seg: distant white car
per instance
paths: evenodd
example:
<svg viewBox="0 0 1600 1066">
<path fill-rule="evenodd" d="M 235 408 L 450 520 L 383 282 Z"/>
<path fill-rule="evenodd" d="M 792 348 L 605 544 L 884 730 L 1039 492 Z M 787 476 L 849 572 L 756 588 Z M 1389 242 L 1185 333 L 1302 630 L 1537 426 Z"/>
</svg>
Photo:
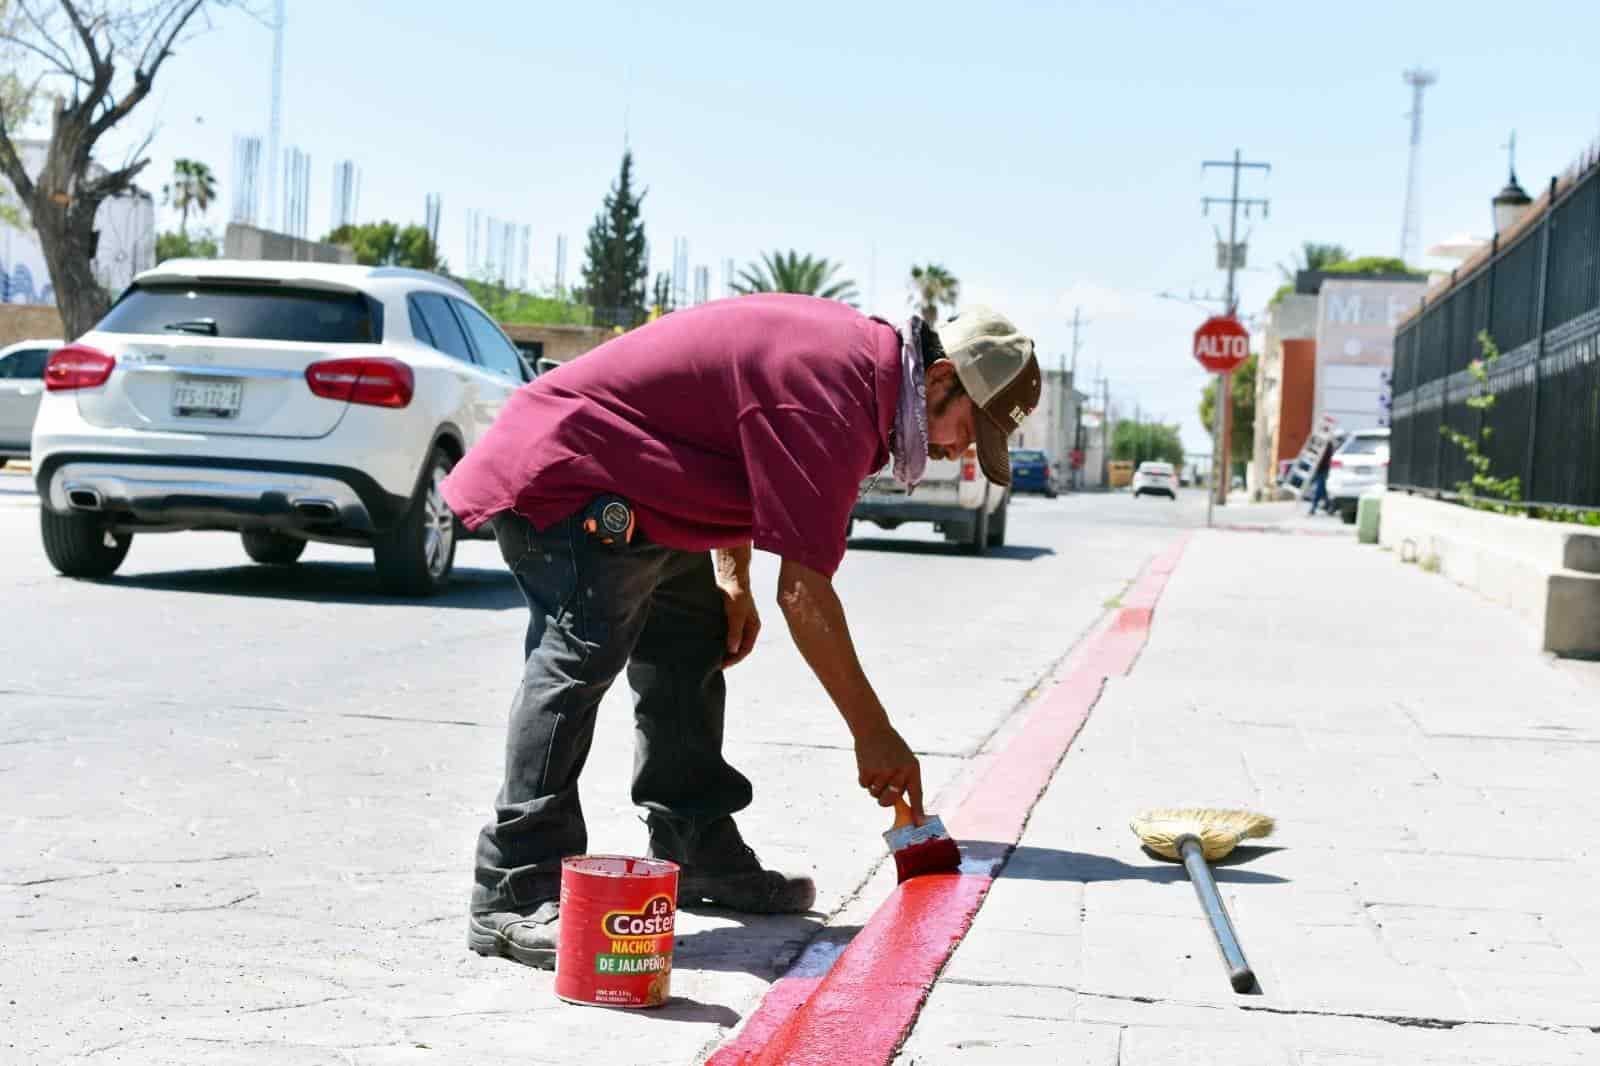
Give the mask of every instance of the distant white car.
<svg viewBox="0 0 1600 1066">
<path fill-rule="evenodd" d="M 1136 497 L 1147 494 L 1164 495 L 1175 501 L 1179 482 L 1177 474 L 1172 464 L 1164 462 L 1148 461 L 1141 463 L 1135 471 L 1131 483 L 1132 494 Z"/>
<path fill-rule="evenodd" d="M 31 448 L 46 552 L 57 569 L 68 576 L 103 577 L 117 570 L 136 534 L 190 530 L 237 530 L 251 559 L 268 564 L 293 564 L 310 540 L 372 547 L 381 585 L 392 591 L 426 596 L 445 587 L 452 569 L 458 527 L 438 487 L 455 463 L 489 427 L 507 399 L 532 373 L 511 342 L 460 286 L 437 275 L 405 269 L 291 262 L 172 260 L 140 275 L 93 330 L 50 356 Z"/>
<path fill-rule="evenodd" d="M 1368 488 L 1386 486 L 1390 456 L 1390 430 L 1385 428 L 1355 430 L 1335 452 L 1331 459 L 1327 480 L 1327 492 L 1331 509 L 1337 511 L 1345 523 L 1355 523 L 1359 498 Z"/>
<path fill-rule="evenodd" d="M 24 340 L 0 349 L 0 463 L 9 458 L 25 458 L 29 457 L 32 428 L 44 391 L 44 368 L 50 353 L 63 346 L 64 340 Z"/>
</svg>

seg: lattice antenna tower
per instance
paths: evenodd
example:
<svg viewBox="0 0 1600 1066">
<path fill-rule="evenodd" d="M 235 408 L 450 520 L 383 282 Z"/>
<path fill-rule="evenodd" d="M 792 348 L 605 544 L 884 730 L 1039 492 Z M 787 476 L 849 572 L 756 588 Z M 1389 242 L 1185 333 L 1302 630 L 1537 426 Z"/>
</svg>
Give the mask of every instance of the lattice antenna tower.
<svg viewBox="0 0 1600 1066">
<path fill-rule="evenodd" d="M 284 39 L 285 13 L 286 0 L 275 0 L 275 13 L 272 25 L 273 35 L 273 48 L 270 95 L 270 108 L 266 168 L 268 181 L 266 193 L 267 228 L 272 229 L 277 226 L 278 212 L 277 172 L 279 164 Z"/>
<path fill-rule="evenodd" d="M 697 265 L 694 271 L 694 305 L 705 304 L 709 300 L 710 278 L 710 267 L 705 265 Z"/>
<path fill-rule="evenodd" d="M 1420 239 L 1420 201 L 1418 189 L 1419 177 L 1418 169 L 1422 134 L 1423 102 L 1425 90 L 1439 79 L 1437 73 L 1417 67 L 1405 71 L 1402 78 L 1412 89 L 1412 110 L 1407 116 L 1411 121 L 1410 143 L 1406 193 L 1399 255 L 1407 263 L 1413 262 Z"/>
<path fill-rule="evenodd" d="M 555 283 L 557 298 L 564 298 L 566 293 L 566 271 L 567 239 L 564 234 L 557 234 L 556 241 Z"/>
</svg>

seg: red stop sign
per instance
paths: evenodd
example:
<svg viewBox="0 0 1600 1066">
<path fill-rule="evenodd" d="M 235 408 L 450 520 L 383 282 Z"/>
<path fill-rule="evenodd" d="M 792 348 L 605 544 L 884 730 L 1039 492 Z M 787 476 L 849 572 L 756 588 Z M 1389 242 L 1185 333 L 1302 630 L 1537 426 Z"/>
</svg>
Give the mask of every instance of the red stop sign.
<svg viewBox="0 0 1600 1066">
<path fill-rule="evenodd" d="M 1197 329 L 1194 335 L 1193 355 L 1209 372 L 1224 373 L 1233 371 L 1247 359 L 1249 354 L 1249 333 L 1234 317 L 1220 314 L 1209 319 Z"/>
</svg>

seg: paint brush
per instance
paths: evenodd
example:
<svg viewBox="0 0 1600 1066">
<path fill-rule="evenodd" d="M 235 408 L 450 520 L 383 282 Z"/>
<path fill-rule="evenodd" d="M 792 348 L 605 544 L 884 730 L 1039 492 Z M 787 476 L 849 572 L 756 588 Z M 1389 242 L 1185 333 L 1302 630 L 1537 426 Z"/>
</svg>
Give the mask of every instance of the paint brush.
<svg viewBox="0 0 1600 1066">
<path fill-rule="evenodd" d="M 922 824 L 917 826 L 911 810 L 903 798 L 897 796 L 895 800 L 895 822 L 883 835 L 895 860 L 898 882 L 903 883 L 909 879 L 924 874 L 958 871 L 961 860 L 959 849 L 937 816 L 926 816 Z"/>
</svg>

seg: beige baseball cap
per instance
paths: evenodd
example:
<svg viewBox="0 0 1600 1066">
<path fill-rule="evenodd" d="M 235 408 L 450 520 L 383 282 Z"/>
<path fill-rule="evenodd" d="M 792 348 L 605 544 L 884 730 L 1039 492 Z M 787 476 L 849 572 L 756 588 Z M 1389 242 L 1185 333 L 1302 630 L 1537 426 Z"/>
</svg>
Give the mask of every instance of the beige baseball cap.
<svg viewBox="0 0 1600 1066">
<path fill-rule="evenodd" d="M 1010 486 L 1009 438 L 1038 405 L 1043 381 L 1031 338 L 1021 335 L 1010 321 L 990 308 L 979 306 L 968 309 L 935 328 L 946 355 L 955 365 L 959 379 L 977 409 L 976 440 L 979 462 L 987 478 L 1000 486 Z"/>
</svg>

